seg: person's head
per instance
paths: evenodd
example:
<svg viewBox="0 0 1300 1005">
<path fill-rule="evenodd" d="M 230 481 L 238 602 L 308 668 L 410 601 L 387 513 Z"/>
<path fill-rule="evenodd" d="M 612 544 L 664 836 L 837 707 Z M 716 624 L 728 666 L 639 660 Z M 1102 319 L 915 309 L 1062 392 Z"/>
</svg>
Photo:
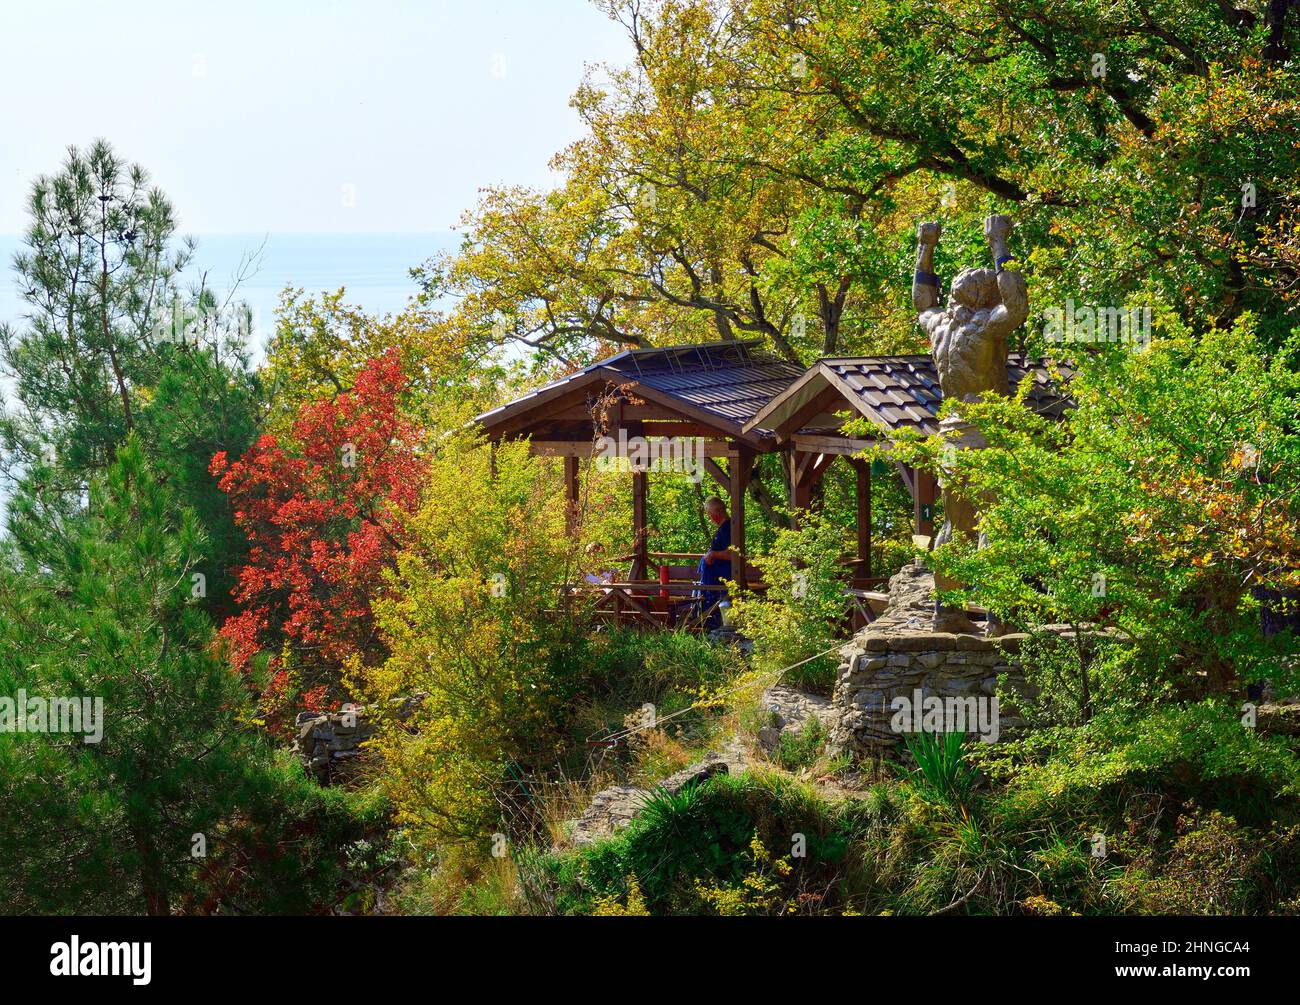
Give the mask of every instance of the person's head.
<svg viewBox="0 0 1300 1005">
<path fill-rule="evenodd" d="M 705 511 L 708 519 L 716 525 L 719 525 L 728 519 L 728 514 L 726 506 L 722 499 L 716 496 L 707 499 L 705 503 Z"/>
<path fill-rule="evenodd" d="M 963 269 L 957 274 L 952 283 L 950 291 L 951 298 L 955 303 L 973 310 L 994 307 L 998 302 L 996 273 L 986 268 Z"/>
</svg>

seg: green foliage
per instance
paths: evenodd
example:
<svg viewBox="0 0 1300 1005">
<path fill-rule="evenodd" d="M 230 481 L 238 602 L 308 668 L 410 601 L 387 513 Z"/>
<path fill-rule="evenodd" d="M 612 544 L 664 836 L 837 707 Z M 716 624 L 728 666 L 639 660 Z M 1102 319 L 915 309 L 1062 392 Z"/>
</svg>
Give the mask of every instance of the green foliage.
<svg viewBox="0 0 1300 1005">
<path fill-rule="evenodd" d="M 828 803 L 812 789 L 781 778 L 750 775 L 716 777 L 671 796 L 662 794 L 652 799 L 646 810 L 622 835 L 567 857 L 550 856 L 542 865 L 559 887 L 555 908 L 563 913 L 588 913 L 593 898 L 626 895 L 627 877 L 635 875 L 648 907 L 654 913 L 697 913 L 709 905 L 694 881 L 741 888 L 755 867 L 753 844 L 757 840 L 765 849 L 792 848 L 795 834 L 804 835 L 807 857 L 791 859 L 796 868 L 781 879 L 785 897 L 796 901 L 798 913 L 819 913 L 837 880 L 854 875 L 853 864 L 846 858 L 851 838 L 863 830 L 867 818 L 852 807 Z"/>
<path fill-rule="evenodd" d="M 1016 657 L 1028 687 L 1004 678 L 999 681 L 999 697 L 1004 707 L 1014 707 L 1030 728 L 1081 725 L 1087 721 L 1092 709 L 1106 709 L 1118 715 L 1136 719 L 1163 700 L 1172 699 L 1172 689 L 1148 672 L 1139 653 L 1118 639 L 1083 632 L 1080 638 L 1063 637 L 1053 632 L 1033 631 L 1020 644 Z"/>
<path fill-rule="evenodd" d="M 406 909 L 498 914 L 521 908 L 577 914 L 1300 912 L 1300 758 L 1291 744 L 1244 728 L 1239 706 L 1244 683 L 1300 690 L 1293 635 L 1261 639 L 1254 589 L 1300 590 L 1300 377 L 1296 24 L 1286 5 L 987 0 L 940 6 L 883 0 L 601 0 L 635 38 L 635 63 L 586 79 L 573 99 L 585 132 L 556 157 L 556 190 L 487 189 L 466 216 L 462 249 L 415 271 L 425 294 L 397 316 L 370 317 L 335 293 L 285 295 L 265 367 L 253 374 L 242 345 L 176 341 L 218 311 L 212 291 L 175 288 L 194 246 L 174 243 L 175 212 L 144 174 L 99 140 L 31 187 L 26 245 L 14 265 L 27 322 L 0 328 L 0 360 L 13 388 L 0 421 L 9 536 L 0 546 L 0 694 L 100 695 L 108 720 L 101 744 L 49 733 L 0 734 L 0 897 L 12 912 L 293 913 L 373 910 L 377 886 L 407 865 Z M 779 776 L 725 777 L 654 799 L 629 830 L 592 848 L 553 854 L 538 782 L 586 765 L 585 740 L 651 699 L 664 715 L 742 680 L 737 654 L 688 636 L 595 632 L 559 587 L 606 563 L 565 537 L 564 491 L 553 465 L 512 444 L 489 456 L 463 429 L 474 412 L 612 349 L 755 336 L 784 359 L 922 350 L 906 285 L 917 215 L 945 220 L 935 269 L 945 277 L 985 256 L 980 219 L 1014 209 L 1016 242 L 1038 309 L 1151 307 L 1151 349 L 1069 346 L 1076 409 L 1060 424 L 1034 415 L 1019 400 L 963 405 L 991 446 L 953 459 L 951 475 L 982 495 L 984 548 L 953 541 L 932 556 L 969 599 L 1035 634 L 1020 648 L 1028 689 L 1001 688 L 1035 730 L 1016 743 L 962 747 L 959 736 L 909 738 L 916 771 L 843 800 Z M 418 515 L 377 532 L 361 556 L 401 549 L 394 570 L 359 587 L 349 610 L 374 610 L 378 659 L 346 667 L 356 694 L 383 709 L 374 788 L 320 790 L 258 730 L 243 687 L 213 643 L 212 618 L 255 641 L 260 614 L 229 599 L 249 549 L 207 467 L 213 454 L 243 455 L 260 433 L 289 433 L 289 417 L 347 394 L 370 358 L 401 349 L 401 416 L 421 431 L 434 470 Z M 783 456 L 757 458 L 747 542 L 769 594 L 735 598 L 760 678 L 830 648 L 841 633 L 854 478 L 835 464 L 819 487 L 821 514 L 785 531 Z M 708 538 L 701 483 L 651 479 L 650 548 L 693 552 Z M 582 487 L 582 530 L 611 556 L 629 550 L 626 481 L 590 473 Z M 887 575 L 910 555 L 910 500 L 892 477 L 875 483 L 872 574 Z M 659 775 L 718 726 L 697 708 L 652 752 L 601 764 Z M 813 726 L 780 742 L 775 760 L 791 772 L 815 764 L 823 737 Z M 791 684 L 828 691 L 835 657 L 820 656 L 785 677 Z M 940 468 L 942 442 L 903 444 L 895 459 Z M 308 678 L 322 670 L 320 651 L 303 645 L 279 671 Z M 1042 317 L 1015 333 L 1013 348 L 1052 353 Z M 509 833 L 514 860 L 485 857 L 495 833 Z M 292 589 L 272 562 L 263 586 Z M 322 556 L 306 547 L 297 586 Z M 386 833 L 390 800 L 403 830 Z"/>
<path fill-rule="evenodd" d="M 627 894 L 633 876 L 649 910 L 657 914 L 733 913 L 1082 914 L 1294 912 L 1300 890 L 1300 757 L 1279 740 L 1255 735 L 1223 709 L 1200 705 L 1172 709 L 1137 727 L 1102 714 L 1085 727 L 1042 731 L 1015 743 L 972 746 L 963 765 L 955 741 L 940 739 L 918 757 L 919 767 L 897 783 L 878 783 L 859 795 L 837 800 L 777 775 L 720 776 L 673 796 L 659 796 L 626 831 L 598 845 L 564 854 L 545 853 L 529 858 L 530 883 L 549 912 L 582 913 Z M 974 801 L 969 784 L 976 766 L 994 780 L 990 790 Z M 797 832 L 807 836 L 807 859 L 784 853 Z M 1105 856 L 1093 854 L 1103 837 Z"/>
<path fill-rule="evenodd" d="M 958 808 L 964 808 L 968 806 L 976 779 L 976 772 L 966 761 L 963 750 L 965 735 L 957 732 L 935 733 L 919 732 L 904 735 L 905 748 L 915 761 L 917 767 L 909 773 L 917 788 L 932 797 Z"/>
<path fill-rule="evenodd" d="M 1020 807 L 1028 817 L 1040 812 L 1057 799 L 1078 805 L 1081 800 L 1100 799 L 1115 786 L 1156 787 L 1187 794 L 1250 822 L 1266 821 L 1283 808 L 1277 801 L 1293 802 L 1300 788 L 1300 757 L 1277 738 L 1262 736 L 1243 724 L 1241 711 L 1224 703 L 1208 701 L 1184 706 L 1164 706 L 1136 722 L 1121 715 L 1102 714 L 1086 728 L 1043 731 L 1015 744 L 999 744 L 1005 751 L 977 748 L 989 771 L 1011 782 L 1004 804 L 1010 813 Z M 1006 760 L 1031 755 L 1023 764 Z"/>
<path fill-rule="evenodd" d="M 15 481 L 8 522 L 19 551 L 36 566 L 51 562 L 49 530 L 83 520 L 83 494 L 90 479 L 108 467 L 125 436 L 134 430 L 149 461 L 181 504 L 193 510 L 204 532 L 206 559 L 196 570 L 207 579 L 200 591 L 203 606 L 218 619 L 230 614 L 234 573 L 246 546 L 208 469 L 208 460 L 219 450 L 243 452 L 255 437 L 261 410 L 258 381 L 250 371 L 247 344 L 251 315 L 245 305 L 220 302 L 212 290 L 203 287 L 183 298 L 174 284 L 195 253 L 193 242 L 173 243 L 174 211 L 140 166 L 126 164 L 105 141 L 96 141 L 87 152 L 71 149 L 60 173 L 36 179 L 30 198 L 26 250 L 15 258 L 15 273 L 27 311 L 25 326 L 0 326 L 0 361 L 14 380 L 12 397 L 0 419 L 4 471 Z"/>
<path fill-rule="evenodd" d="M 796 686 L 804 685 L 825 691 L 830 689 L 836 662 L 832 655 L 817 655 L 832 647 L 839 634 L 845 607 L 844 595 L 845 575 L 840 562 L 847 549 L 848 534 L 845 527 L 830 520 L 825 514 L 809 514 L 797 530 L 778 530 L 770 553 L 752 558 L 769 590 L 763 597 L 743 595 L 734 599 L 734 616 L 739 630 L 754 641 L 754 669 L 771 673 L 813 657 L 818 657 L 787 673 L 783 679 Z"/>
<path fill-rule="evenodd" d="M 454 433 L 444 437 L 431 460 L 423 503 L 410 525 L 411 544 L 400 552 L 386 591 L 372 603 L 376 622 L 391 655 L 381 667 L 353 667 L 355 689 L 382 708 L 414 702 L 412 716 L 385 722 L 376 745 L 386 764 L 385 779 L 401 821 L 417 843 L 473 842 L 485 850 L 494 832 L 538 827 L 526 786 L 514 787 L 514 797 L 499 805 L 496 796 L 506 779 L 527 775 L 536 763 L 550 764 L 563 738 L 566 713 L 583 689 L 578 627 L 558 589 L 573 571 L 574 544 L 565 536 L 564 494 L 553 469 L 529 454 L 526 442 L 501 446 L 493 475 L 488 450 L 474 438 Z"/>
<path fill-rule="evenodd" d="M 591 637 L 586 655 L 593 680 L 598 681 L 613 696 L 642 701 L 672 698 L 671 691 L 682 697 L 722 687 L 732 680 L 738 669 L 738 657 L 734 650 L 710 643 L 701 635 L 683 632 L 649 632 L 621 629 Z"/>
<path fill-rule="evenodd" d="M 775 858 L 756 835 L 749 846 L 749 868 L 739 883 L 732 885 L 696 880 L 696 889 L 702 902 L 722 916 L 769 916 L 792 913 L 796 905 L 784 896 L 782 887 L 795 868 L 787 858 Z"/>
<path fill-rule="evenodd" d="M 772 758 L 782 768 L 788 771 L 799 771 L 815 764 L 821 755 L 827 739 L 826 732 L 820 721 L 812 716 L 798 732 L 790 731 L 782 731 Z"/>
<path fill-rule="evenodd" d="M 1241 915 L 1251 910 L 1251 889 L 1257 886 L 1267 853 L 1263 842 L 1235 820 L 1216 811 L 1205 813 L 1194 806 L 1192 812 L 1178 818 L 1176 837 L 1161 870 L 1139 868 L 1116 882 L 1138 913 L 1154 915 Z"/>
<path fill-rule="evenodd" d="M 173 297 L 175 276 L 187 263 L 193 248 L 173 249 L 174 209 L 140 166 L 127 164 L 100 139 L 84 152 L 71 147 L 59 173 L 35 179 L 28 202 L 30 220 L 25 236 L 27 250 L 15 257 L 16 278 L 30 320 L 24 330 L 0 325 L 0 357 L 14 380 L 14 394 L 22 408 L 7 408 L 0 429 L 9 463 L 33 469 L 27 483 L 76 500 L 91 474 L 103 470 L 112 460 L 118 443 L 135 425 L 137 388 L 155 383 L 158 367 L 159 324 Z"/>
<path fill-rule="evenodd" d="M 894 0 L 747 0 L 729 5 L 682 0 L 601 0 L 635 40 L 636 64 L 594 72 L 573 98 L 587 131 L 556 156 L 564 179 L 554 191 L 488 187 L 464 219 L 464 247 L 420 271 L 430 303 L 454 298 L 453 322 L 471 355 L 504 347 L 542 367 L 580 362 L 616 347 L 688 343 L 753 333 L 787 358 L 808 362 L 820 355 L 915 352 L 918 345 L 907 287 L 916 217 L 944 217 L 948 234 L 937 265 L 945 278 L 984 255 L 980 221 L 988 212 L 1015 209 L 1036 305 L 1122 305 L 1134 298 L 1163 298 L 1190 324 L 1227 327 L 1245 311 L 1260 314 L 1265 345 L 1279 345 L 1293 325 L 1299 158 L 1289 139 L 1297 125 L 1295 29 L 1282 8 L 1226 6 L 1174 0 L 1155 9 L 1131 0 L 1053 4 L 979 0 L 937 7 Z M 1032 346 L 1039 338 L 1033 322 L 1016 337 Z"/>
<path fill-rule="evenodd" d="M 0 582 L 0 695 L 102 699 L 102 739 L 90 743 L 71 733 L 0 733 L 0 797 L 8 808 L 0 825 L 0 856 L 6 911 L 66 913 L 167 913 L 173 909 L 212 910 L 226 908 L 306 910 L 331 882 L 313 856 L 267 856 L 266 831 L 288 841 L 315 830 L 310 850 L 329 858 L 328 839 L 359 830 L 342 800 L 307 791 L 300 769 L 286 772 L 242 721 L 249 711 L 243 689 L 214 650 L 211 623 L 190 595 L 190 573 L 203 559 L 203 542 L 192 512 L 179 509 L 147 466 L 139 444 L 128 438 L 110 468 L 92 483 L 87 518 L 46 550 L 56 559 L 47 569 L 25 573 L 6 569 Z M 202 835 L 207 853 L 194 858 L 195 835 Z M 337 816 L 323 831 L 321 823 L 330 812 Z"/>
<path fill-rule="evenodd" d="M 1295 368 L 1299 342 L 1270 358 L 1246 317 L 1233 329 L 1192 339 L 1167 312 L 1159 312 L 1154 343 L 1141 354 L 1121 350 L 1081 356 L 1069 391 L 1078 405 L 1061 424 L 1035 415 L 1016 400 L 969 405 L 962 411 L 989 437 L 989 450 L 959 451 L 950 463 L 972 491 L 990 500 L 980 516 L 984 548 L 956 540 L 934 552 L 935 565 L 969 587 L 957 595 L 992 609 L 1014 625 L 1061 624 L 1103 630 L 1135 652 L 1125 686 L 1130 698 L 1225 689 L 1232 681 L 1273 679 L 1285 693 L 1300 685 L 1287 655 L 1290 638 L 1264 639 L 1249 586 L 1294 587 L 1300 562 L 1300 480 L 1300 379 Z M 1082 652 L 1087 631 L 1080 635 L 1079 699 L 1084 716 L 1096 709 L 1091 664 L 1102 652 Z M 900 452 L 939 464 L 944 447 L 937 437 L 923 448 L 905 447 Z"/>
<path fill-rule="evenodd" d="M 241 345 L 217 340 L 188 347 L 167 346 L 156 383 L 142 399 L 138 417 L 140 440 L 153 467 L 166 482 L 180 504 L 193 510 L 205 532 L 205 556 L 201 570 L 206 579 L 204 606 L 218 623 L 234 611 L 232 596 L 238 568 L 245 561 L 247 545 L 243 532 L 236 527 L 230 497 L 218 488 L 217 479 L 208 471 L 211 458 L 220 451 L 238 457 L 249 448 L 258 434 L 261 414 L 261 390 L 259 378 L 250 370 L 247 352 Z M 209 290 L 199 297 L 199 308 L 211 316 L 218 306 Z"/>
</svg>

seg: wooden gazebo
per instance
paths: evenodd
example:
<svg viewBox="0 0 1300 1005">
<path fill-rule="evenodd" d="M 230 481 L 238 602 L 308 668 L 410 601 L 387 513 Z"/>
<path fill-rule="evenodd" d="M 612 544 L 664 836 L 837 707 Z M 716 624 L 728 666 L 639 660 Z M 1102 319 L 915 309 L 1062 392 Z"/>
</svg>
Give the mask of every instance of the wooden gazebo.
<svg viewBox="0 0 1300 1005">
<path fill-rule="evenodd" d="M 528 436 L 533 454 L 564 459 L 567 502 L 574 513 L 579 503 L 579 462 L 594 456 L 596 412 L 601 414 L 604 435 L 653 438 L 686 437 L 703 440 L 704 472 L 719 483 L 730 507 L 735 581 L 743 588 L 749 578 L 745 533 L 745 497 L 756 456 L 779 449 L 776 439 L 765 430 L 744 428 L 759 408 L 803 373 L 802 367 L 771 357 L 753 341 L 625 351 L 587 367 L 476 418 L 490 441 Z M 631 471 L 632 481 L 634 547 L 627 583 L 615 583 L 611 603 L 622 605 L 630 616 L 652 614 L 647 597 L 680 592 L 680 585 L 667 586 L 647 578 L 653 561 L 680 574 L 694 566 L 671 566 L 672 561 L 699 557 L 648 552 L 648 471 Z"/>
<path fill-rule="evenodd" d="M 727 341 L 700 345 L 625 351 L 584 368 L 476 418 L 490 441 L 528 437 L 533 454 L 563 458 L 569 512 L 578 513 L 580 461 L 594 457 L 597 425 L 607 437 L 690 438 L 703 440 L 705 472 L 718 482 L 730 503 L 735 582 L 743 588 L 751 581 L 745 534 L 745 491 L 762 492 L 760 482 L 749 482 L 756 456 L 766 453 L 786 451 L 792 510 L 796 516 L 811 506 L 814 489 L 836 457 L 843 457 L 856 469 L 857 549 L 853 584 L 859 597 L 871 584 L 871 465 L 855 454 L 908 428 L 927 436 L 937 432 L 942 394 L 931 356 L 891 356 L 824 359 L 806 369 L 770 356 L 756 342 Z M 648 552 L 648 471 L 632 470 L 634 548 L 626 581 L 602 584 L 598 589 L 617 617 L 650 623 L 663 620 L 663 602 L 690 591 L 696 555 Z M 1007 366 L 1012 387 L 1031 371 L 1036 385 L 1029 406 L 1059 416 L 1068 402 L 1053 386 L 1048 364 L 1014 355 Z M 912 497 L 914 533 L 932 537 L 937 486 L 932 475 L 899 464 L 897 469 Z M 844 413 L 866 416 L 877 433 L 873 438 L 853 438 L 842 432 Z M 673 582 L 660 582 L 671 569 Z M 648 579 L 653 565 L 660 578 Z"/>
</svg>

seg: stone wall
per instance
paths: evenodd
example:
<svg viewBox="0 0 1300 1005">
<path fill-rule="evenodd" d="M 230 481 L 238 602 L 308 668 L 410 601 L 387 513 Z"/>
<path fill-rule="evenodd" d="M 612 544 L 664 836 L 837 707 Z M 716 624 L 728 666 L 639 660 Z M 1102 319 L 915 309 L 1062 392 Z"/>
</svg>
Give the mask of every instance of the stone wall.
<svg viewBox="0 0 1300 1005">
<path fill-rule="evenodd" d="M 377 713 L 380 706 L 353 706 L 327 713 L 299 712 L 295 722 L 295 738 L 291 748 L 302 764 L 305 771 L 323 785 L 337 784 L 348 780 L 354 773 L 365 750 L 363 745 L 378 732 Z M 406 719 L 426 696 L 418 694 L 407 698 L 393 700 L 388 706 L 388 714 L 402 720 Z"/>
<path fill-rule="evenodd" d="M 833 702 L 840 712 L 829 742 L 832 750 L 879 754 L 899 743 L 903 737 L 892 726 L 895 711 L 891 704 L 895 698 L 994 698 L 999 675 L 1007 674 L 1014 683 L 1020 672 L 1013 653 L 1021 636 L 1006 636 L 996 641 L 968 635 L 920 632 L 904 635 L 859 637 L 842 651 L 845 655 L 836 681 Z M 1022 725 L 1012 709 L 1003 706 L 999 711 L 998 733 Z"/>
<path fill-rule="evenodd" d="M 890 580 L 890 602 L 884 614 L 844 646 L 832 700 L 838 714 L 829 742 L 831 750 L 879 755 L 899 743 L 903 736 L 890 724 L 896 712 L 890 705 L 895 698 L 991 698 L 996 694 L 999 675 L 1008 674 L 1014 686 L 1021 672 L 1015 660 L 1023 635 L 1006 635 L 995 638 L 938 630 L 952 623 L 948 612 L 934 610 L 932 574 L 917 564 L 907 566 Z M 1022 725 L 1011 708 L 1002 707 L 998 732 Z"/>
<path fill-rule="evenodd" d="M 362 744 L 374 736 L 376 731 L 373 719 L 365 708 L 320 714 L 308 712 L 299 713 L 295 726 L 296 733 L 293 749 L 306 771 L 324 785 L 342 781 L 348 774 L 354 760 L 360 756 Z"/>
</svg>

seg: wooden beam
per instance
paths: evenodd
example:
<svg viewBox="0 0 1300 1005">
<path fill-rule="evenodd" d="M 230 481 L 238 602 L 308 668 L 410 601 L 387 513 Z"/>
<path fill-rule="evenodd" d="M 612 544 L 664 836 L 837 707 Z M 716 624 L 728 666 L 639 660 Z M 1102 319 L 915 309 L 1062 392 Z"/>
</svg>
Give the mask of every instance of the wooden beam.
<svg viewBox="0 0 1300 1005">
<path fill-rule="evenodd" d="M 582 410 L 582 417 L 590 428 L 592 417 L 586 402 L 592 393 L 591 385 L 600 381 L 588 380 L 579 380 L 567 386 L 562 385 L 537 392 L 533 397 L 509 404 L 483 427 L 491 438 L 505 438 L 517 436 L 521 430 L 547 420 L 553 415 L 575 406 Z"/>
<path fill-rule="evenodd" d="M 811 484 L 815 485 L 821 480 L 827 470 L 839 455 L 831 452 L 815 455 L 808 472 L 808 477 Z"/>
<path fill-rule="evenodd" d="M 646 555 L 648 547 L 648 474 L 644 472 L 632 472 L 632 508 L 634 539 L 633 551 L 637 555 L 631 577 L 634 581 L 644 575 L 647 562 Z"/>
<path fill-rule="evenodd" d="M 576 536 L 578 529 L 579 507 L 579 461 L 577 456 L 564 456 L 564 469 L 566 500 L 566 531 L 570 537 Z"/>
<path fill-rule="evenodd" d="M 795 451 L 809 453 L 829 453 L 839 455 L 857 454 L 876 445 L 878 441 L 825 434 L 797 434 L 791 438 L 791 443 Z"/>
<path fill-rule="evenodd" d="M 648 545 L 648 472 L 633 470 L 632 475 L 632 510 L 634 541 L 633 550 L 637 557 L 634 561 L 631 577 L 634 581 L 645 576 L 645 557 Z M 620 402 L 615 411 L 616 429 L 626 429 L 628 437 L 644 437 L 644 429 L 642 423 L 638 420 L 629 421 L 627 415 L 628 405 Z"/>
<path fill-rule="evenodd" d="M 934 475 L 926 471 L 913 469 L 916 488 L 914 495 L 914 526 L 915 534 L 934 537 L 934 507 L 938 494 L 937 481 Z"/>
<path fill-rule="evenodd" d="M 854 458 L 849 460 L 856 473 L 856 507 L 857 557 L 861 563 L 858 567 L 858 577 L 865 579 L 871 576 L 872 522 L 872 487 L 870 463 L 862 459 Z"/>
<path fill-rule="evenodd" d="M 705 470 L 721 488 L 729 490 L 730 484 L 730 476 L 713 458 L 706 458 L 705 463 Z"/>
<path fill-rule="evenodd" d="M 809 510 L 811 503 L 811 484 L 804 476 L 805 469 L 811 463 L 812 457 L 806 454 L 802 455 L 792 450 L 788 456 L 787 465 L 789 474 L 790 496 L 793 523 L 796 529 L 801 525 L 801 515 Z"/>
<path fill-rule="evenodd" d="M 535 456 L 575 458 L 589 458 L 593 451 L 593 444 L 591 440 L 581 441 L 547 441 L 531 440 L 530 445 L 530 453 Z"/>
<path fill-rule="evenodd" d="M 696 423 L 677 421 L 645 421 L 643 425 L 643 435 L 650 437 L 695 437 L 708 439 L 716 437 L 716 431 L 706 426 Z"/>
<path fill-rule="evenodd" d="M 916 495 L 916 484 L 914 476 L 914 471 L 911 466 L 896 462 L 896 467 L 905 486 L 915 501 Z"/>
<path fill-rule="evenodd" d="M 535 439 L 530 442 L 530 452 L 535 456 L 550 456 L 565 457 L 572 456 L 586 458 L 593 456 L 594 445 L 592 440 L 555 440 Z M 736 448 L 722 441 L 713 440 L 705 442 L 705 457 L 734 457 L 737 452 Z M 612 438 L 617 440 L 617 431 L 615 430 Z"/>
<path fill-rule="evenodd" d="M 736 556 L 732 571 L 732 579 L 741 590 L 747 586 L 746 566 L 747 556 L 745 530 L 745 492 L 754 461 L 754 453 L 742 447 L 738 456 L 731 461 L 730 491 L 731 497 L 731 527 L 732 549 Z"/>
</svg>

